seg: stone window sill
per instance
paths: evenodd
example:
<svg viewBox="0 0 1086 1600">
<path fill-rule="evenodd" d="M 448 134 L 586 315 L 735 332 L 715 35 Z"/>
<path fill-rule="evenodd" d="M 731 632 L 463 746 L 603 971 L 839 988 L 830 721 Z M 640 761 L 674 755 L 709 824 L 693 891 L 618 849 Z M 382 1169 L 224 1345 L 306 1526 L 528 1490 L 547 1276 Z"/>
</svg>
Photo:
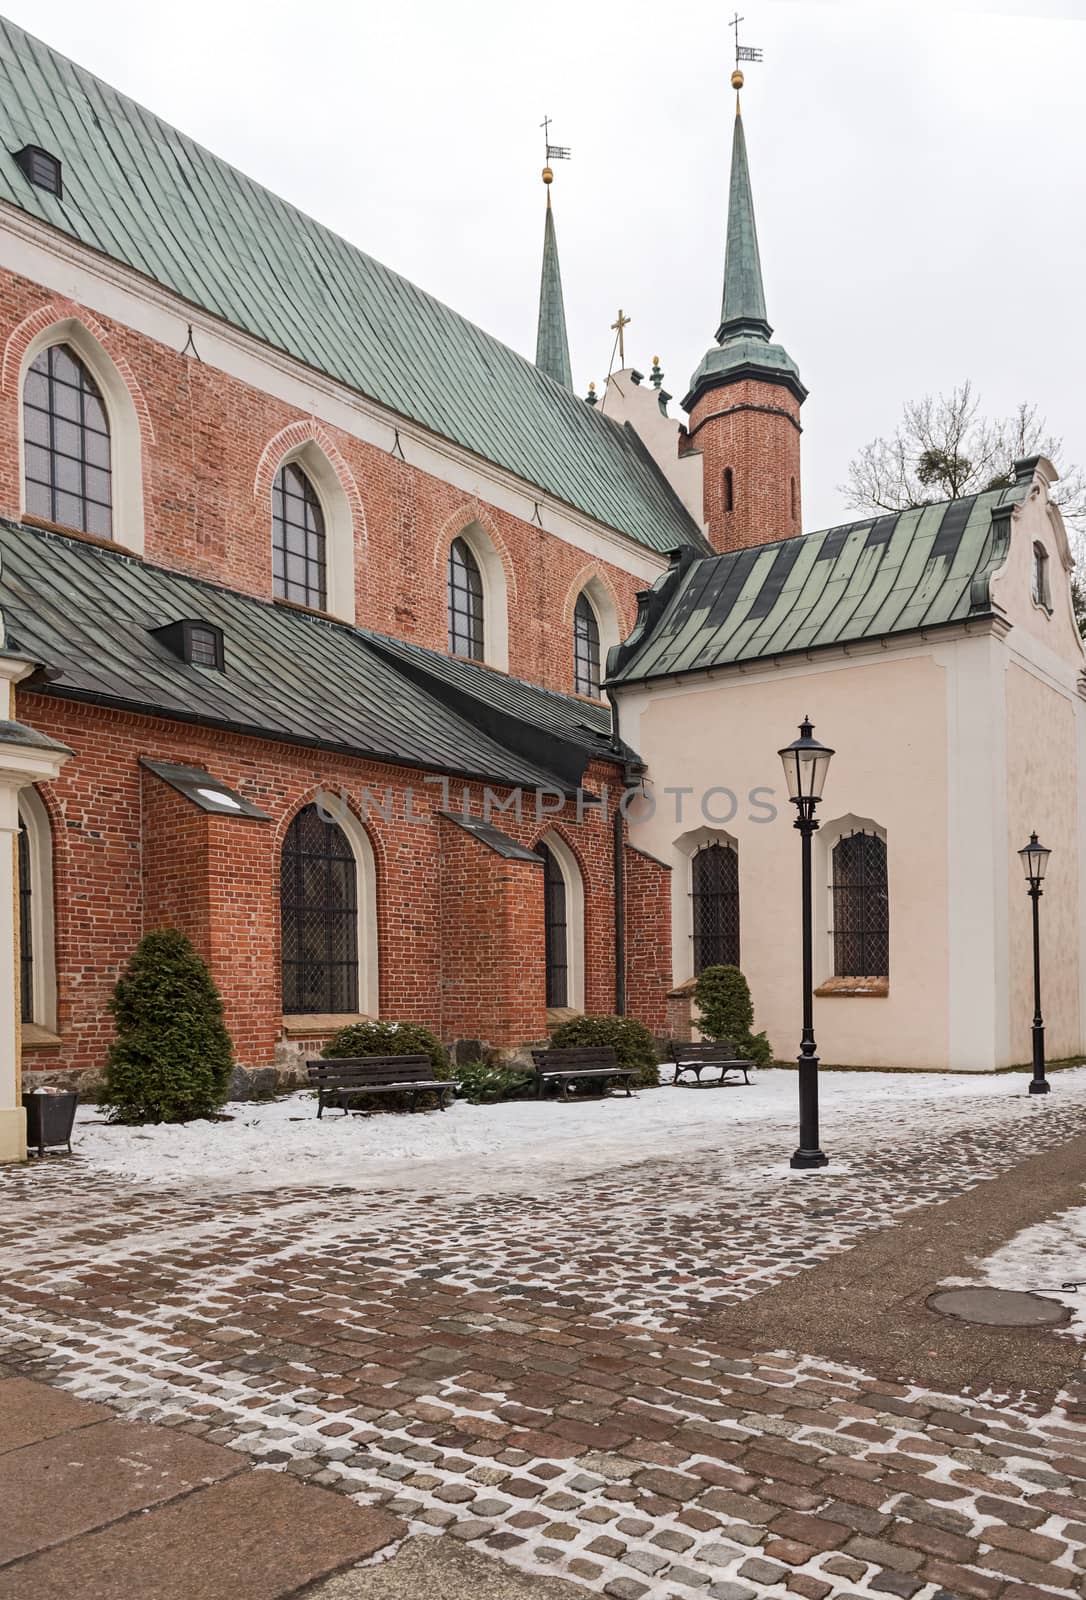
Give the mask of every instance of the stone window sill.
<svg viewBox="0 0 1086 1600">
<path fill-rule="evenodd" d="M 283 1016 L 282 1021 L 283 1034 L 287 1036 L 324 1035 L 333 1033 L 346 1026 L 365 1023 L 374 1020 L 365 1014 L 296 1014 Z"/>
<path fill-rule="evenodd" d="M 26 1022 L 21 1025 L 21 1043 L 24 1051 L 32 1051 L 54 1049 L 59 1048 L 62 1042 L 61 1037 L 57 1034 L 40 1025 L 30 1022 Z"/>
<path fill-rule="evenodd" d="M 828 980 L 814 990 L 815 996 L 825 998 L 835 997 L 862 998 L 886 998 L 889 994 L 889 982 L 887 977 L 836 977 Z"/>
</svg>

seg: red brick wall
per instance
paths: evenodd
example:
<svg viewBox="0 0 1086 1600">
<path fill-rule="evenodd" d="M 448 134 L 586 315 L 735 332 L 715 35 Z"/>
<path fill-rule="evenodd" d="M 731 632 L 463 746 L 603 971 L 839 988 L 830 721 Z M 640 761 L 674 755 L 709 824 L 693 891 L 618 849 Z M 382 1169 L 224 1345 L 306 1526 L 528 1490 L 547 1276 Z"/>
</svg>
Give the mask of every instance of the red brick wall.
<svg viewBox="0 0 1086 1600">
<path fill-rule="evenodd" d="M 672 961 L 671 944 L 671 871 L 666 865 L 627 844 L 625 848 L 625 866 L 627 895 L 626 940 L 627 1011 L 659 1035 L 665 1034 L 667 1025 L 667 995 L 671 982 Z"/>
<path fill-rule="evenodd" d="M 704 459 L 704 502 L 709 538 L 716 549 L 723 552 L 783 539 L 802 532 L 801 505 L 799 403 L 785 386 L 748 379 L 707 391 L 697 402 L 690 417 L 689 430 L 694 447 L 701 451 Z M 725 510 L 724 474 L 730 468 L 733 475 L 733 511 Z"/>
<path fill-rule="evenodd" d="M 438 820 L 441 861 L 442 1015 L 447 1035 L 513 1044 L 546 1038 L 546 1013 L 543 872 L 542 864 L 505 858 L 447 818 Z"/>
<path fill-rule="evenodd" d="M 142 424 L 146 559 L 262 597 L 272 595 L 270 489 L 283 454 L 306 438 L 315 436 L 333 462 L 352 508 L 355 527 L 356 618 L 358 625 L 447 649 L 446 562 L 452 538 L 478 518 L 504 560 L 509 597 L 509 671 L 563 692 L 573 690 L 572 603 L 590 572 L 597 572 L 612 596 L 623 634 L 636 617 L 636 593 L 645 582 L 504 511 L 496 510 L 419 469 L 198 361 L 68 302 L 9 272 L 0 275 L 0 516 L 19 517 L 19 363 L 34 334 L 55 321 L 77 315 L 100 342 L 129 385 Z"/>
<path fill-rule="evenodd" d="M 451 781 L 448 799 L 418 772 L 17 691 L 17 716 L 60 739 L 75 752 L 55 783 L 41 787 L 53 824 L 59 1051 L 40 1065 L 84 1070 L 101 1067 L 112 1031 L 107 1004 L 114 982 L 144 932 L 168 919 L 184 927 L 208 961 L 223 995 L 238 1061 L 245 1066 L 269 1065 L 281 1034 L 278 853 L 290 818 L 322 788 L 343 789 L 357 815 L 364 785 L 376 798 L 364 823 L 375 857 L 382 1017 L 425 1022 L 446 1039 L 488 1036 L 493 1044 L 518 1044 L 543 1035 L 542 874 L 535 866 L 511 864 L 469 842 L 475 878 L 445 892 L 442 865 L 454 866 L 441 834 L 469 836 L 433 815 L 439 809 L 463 809 L 465 789 L 472 814 L 483 814 L 483 787 Z M 590 805 L 537 819 L 533 795 L 525 795 L 521 815 L 494 812 L 494 824 L 526 846 L 557 827 L 577 857 L 584 881 L 586 1010 L 593 1013 L 614 1008 L 612 824 Z M 642 909 L 640 887 L 630 885 L 627 931 L 633 949 L 630 1010 L 651 1023 L 662 1001 L 653 992 L 653 941 L 666 952 L 668 907 L 656 887 Z M 140 756 L 203 767 L 265 811 L 271 821 L 207 815 L 138 765 Z M 620 795 L 619 769 L 598 760 L 587 770 L 586 787 L 597 792 L 607 782 L 612 806 Z M 391 820 L 379 814 L 388 788 Z M 634 876 L 651 884 L 652 873 L 639 868 Z M 412 811 L 424 821 L 408 822 L 408 789 Z M 510 883 L 496 882 L 493 862 Z"/>
</svg>

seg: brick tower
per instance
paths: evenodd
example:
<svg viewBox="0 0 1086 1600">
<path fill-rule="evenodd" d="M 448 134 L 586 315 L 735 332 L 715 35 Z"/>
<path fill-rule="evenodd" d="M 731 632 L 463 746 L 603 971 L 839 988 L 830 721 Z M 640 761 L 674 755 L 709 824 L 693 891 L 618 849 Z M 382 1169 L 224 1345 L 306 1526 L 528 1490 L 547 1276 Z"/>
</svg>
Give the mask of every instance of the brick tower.
<svg viewBox="0 0 1086 1600">
<path fill-rule="evenodd" d="M 738 69 L 731 78 L 736 94 L 722 316 L 715 342 L 698 366 L 682 405 L 689 415 L 689 436 L 704 460 L 704 512 L 712 545 L 721 552 L 781 539 L 801 532 L 800 408 L 807 394 L 795 363 L 782 346 L 771 342 L 772 329 L 767 319 L 746 147 L 738 93 L 744 79 Z"/>
</svg>

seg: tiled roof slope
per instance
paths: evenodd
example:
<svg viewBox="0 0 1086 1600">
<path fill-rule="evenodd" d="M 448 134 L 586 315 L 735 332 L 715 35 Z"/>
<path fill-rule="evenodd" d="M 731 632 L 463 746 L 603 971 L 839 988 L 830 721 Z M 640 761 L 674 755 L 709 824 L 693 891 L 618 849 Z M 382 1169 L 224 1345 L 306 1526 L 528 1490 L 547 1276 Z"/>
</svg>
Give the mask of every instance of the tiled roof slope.
<svg viewBox="0 0 1086 1600">
<path fill-rule="evenodd" d="M 1026 498 L 1029 478 L 1008 487 L 675 566 L 645 597 L 636 628 L 609 661 L 610 682 L 629 682 L 701 671 L 958 622 L 991 612 L 987 580 L 1005 558 L 1009 508 Z"/>
<path fill-rule="evenodd" d="M 77 540 L 0 521 L 0 603 L 10 647 L 59 672 L 55 680 L 33 684 L 51 694 L 424 769 L 431 772 L 533 787 L 575 787 L 592 753 L 607 755 L 605 743 L 562 738 L 562 726 L 581 713 L 581 703 L 555 695 L 519 704 L 520 737 L 509 746 L 486 725 L 426 689 L 422 680 L 401 670 L 359 630 L 213 586 Z M 222 672 L 185 664 L 148 630 L 182 619 L 202 619 L 224 630 L 226 670 Z"/>
<path fill-rule="evenodd" d="M 10 22 L 0 21 L 0 198 L 150 278 L 188 301 L 539 487 L 559 500 L 661 553 L 684 544 L 705 549 L 699 530 L 652 460 L 634 447 L 629 431 L 599 414 L 511 349 Z M 39 144 L 63 160 L 63 199 L 32 185 L 9 154 L 28 143 Z"/>
</svg>

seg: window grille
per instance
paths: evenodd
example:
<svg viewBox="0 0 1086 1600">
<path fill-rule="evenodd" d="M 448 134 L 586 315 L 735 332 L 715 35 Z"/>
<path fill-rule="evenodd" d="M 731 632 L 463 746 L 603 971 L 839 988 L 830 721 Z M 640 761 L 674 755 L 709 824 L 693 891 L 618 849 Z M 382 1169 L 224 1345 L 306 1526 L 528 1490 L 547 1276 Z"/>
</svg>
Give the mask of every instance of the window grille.
<svg viewBox="0 0 1086 1600">
<path fill-rule="evenodd" d="M 327 597 L 325 521 L 319 499 L 309 479 L 296 463 L 288 463 L 278 472 L 273 491 L 273 589 L 276 596 L 314 609 L 325 610 Z"/>
<path fill-rule="evenodd" d="M 740 923 L 738 857 L 734 846 L 715 841 L 699 849 L 692 859 L 692 915 L 694 972 L 697 976 L 709 965 L 740 965 Z"/>
<path fill-rule="evenodd" d="M 32 897 L 29 838 L 25 824 L 20 820 L 18 832 L 18 872 L 21 1018 L 23 1022 L 33 1022 L 33 957 Z"/>
<path fill-rule="evenodd" d="M 56 344 L 40 352 L 28 368 L 23 395 L 25 498 L 27 513 L 58 525 L 106 538 L 112 537 L 112 495 L 110 435 L 108 420 L 100 391 L 82 361 L 69 346 Z"/>
<path fill-rule="evenodd" d="M 1048 570 L 1048 556 L 1043 544 L 1033 543 L 1032 595 L 1033 601 L 1051 611 L 1051 604 Z"/>
<path fill-rule="evenodd" d="M 354 1013 L 358 1011 L 358 930 L 357 863 L 345 834 L 337 824 L 322 818 L 315 804 L 304 807 L 291 822 L 283 846 L 281 862 L 282 999 L 285 1014 Z"/>
<path fill-rule="evenodd" d="M 887 853 L 885 841 L 876 834 L 860 831 L 842 837 L 832 849 L 833 948 L 835 976 L 889 976 L 889 965 Z"/>
<path fill-rule="evenodd" d="M 483 625 L 483 593 L 481 576 L 475 556 L 463 538 L 456 538 L 450 548 L 448 572 L 448 639 L 450 653 L 482 661 L 484 652 Z"/>
<path fill-rule="evenodd" d="M 581 594 L 577 600 L 574 616 L 574 649 L 575 689 L 577 693 L 597 697 L 600 693 L 600 639 L 598 623 L 593 608 L 585 595 Z"/>
<path fill-rule="evenodd" d="M 544 861 L 546 993 L 547 1007 L 564 1007 L 568 1005 L 568 922 L 566 884 L 560 865 L 553 851 L 544 844 L 539 844 L 535 849 Z"/>
</svg>

